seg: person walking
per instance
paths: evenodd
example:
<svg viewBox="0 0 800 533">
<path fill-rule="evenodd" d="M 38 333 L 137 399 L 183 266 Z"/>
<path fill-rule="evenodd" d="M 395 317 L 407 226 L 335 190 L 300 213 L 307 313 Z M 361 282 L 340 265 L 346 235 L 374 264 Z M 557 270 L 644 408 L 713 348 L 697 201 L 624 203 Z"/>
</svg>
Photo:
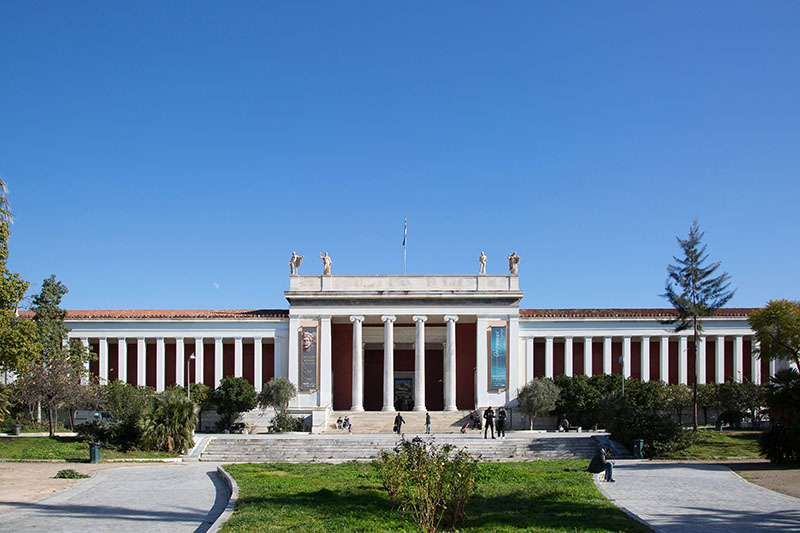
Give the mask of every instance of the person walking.
<svg viewBox="0 0 800 533">
<path fill-rule="evenodd" d="M 491 406 L 489 406 L 483 415 L 485 421 L 484 438 L 486 439 L 489 431 L 491 430 L 491 438 L 495 440 L 494 429 L 494 419 L 495 415 L 493 410 Z"/>
<path fill-rule="evenodd" d="M 502 439 L 506 438 L 505 437 L 505 425 L 507 417 L 507 413 L 505 411 L 504 407 L 499 407 L 497 417 L 497 436 Z"/>
<path fill-rule="evenodd" d="M 394 420 L 394 430 L 397 434 L 401 434 L 401 427 L 404 422 L 405 422 L 401 414 L 398 412 Z"/>
<path fill-rule="evenodd" d="M 426 417 L 425 421 L 426 429 L 426 434 L 430 434 L 431 432 L 431 420 L 429 412 L 426 412 Z"/>
</svg>

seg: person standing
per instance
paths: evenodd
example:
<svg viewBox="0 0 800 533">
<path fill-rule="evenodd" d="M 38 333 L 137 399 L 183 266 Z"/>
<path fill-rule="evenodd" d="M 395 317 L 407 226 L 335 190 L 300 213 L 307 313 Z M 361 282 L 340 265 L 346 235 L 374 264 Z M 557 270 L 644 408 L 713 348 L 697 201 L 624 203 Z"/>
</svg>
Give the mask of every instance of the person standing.
<svg viewBox="0 0 800 533">
<path fill-rule="evenodd" d="M 506 438 L 505 437 L 505 424 L 507 417 L 504 407 L 499 407 L 497 417 L 497 436 L 502 439 Z"/>
<path fill-rule="evenodd" d="M 495 440 L 494 429 L 494 412 L 491 406 L 484 412 L 483 417 L 485 421 L 484 438 L 486 439 L 489 431 L 491 430 L 491 438 Z"/>
<path fill-rule="evenodd" d="M 394 420 L 394 430 L 397 434 L 401 434 L 401 427 L 404 422 L 405 422 L 401 414 L 398 412 Z"/>
<path fill-rule="evenodd" d="M 431 432 L 431 420 L 429 412 L 426 412 L 426 417 L 425 421 L 426 429 L 426 434 L 430 434 Z"/>
</svg>

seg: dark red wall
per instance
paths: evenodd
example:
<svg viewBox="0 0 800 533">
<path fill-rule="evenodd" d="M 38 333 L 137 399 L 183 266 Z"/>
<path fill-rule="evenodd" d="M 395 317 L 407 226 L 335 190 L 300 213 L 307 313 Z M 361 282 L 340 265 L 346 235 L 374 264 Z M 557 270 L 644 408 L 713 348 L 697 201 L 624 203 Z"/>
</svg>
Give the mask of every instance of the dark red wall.
<svg viewBox="0 0 800 533">
<path fill-rule="evenodd" d="M 573 375 L 584 375 L 584 343 L 583 339 L 573 339 Z"/>
<path fill-rule="evenodd" d="M 641 379 L 641 339 L 631 339 L 631 376 L 637 379 Z"/>
<path fill-rule="evenodd" d="M 541 378 L 545 376 L 545 345 L 544 341 L 538 339 L 534 339 L 534 377 Z M 489 372 L 488 367 L 486 372 Z"/>
<path fill-rule="evenodd" d="M 679 342 L 669 342 L 669 384 L 678 384 L 678 362 Z"/>
<path fill-rule="evenodd" d="M 430 349 L 426 349 L 425 366 L 426 377 L 425 381 L 426 397 L 426 409 L 431 410 L 444 410 L 444 403 L 443 360 L 443 350 Z"/>
<path fill-rule="evenodd" d="M 235 374 L 235 347 L 233 343 L 229 343 L 227 344 L 223 343 L 223 377 L 233 377 Z"/>
<path fill-rule="evenodd" d="M 349 410 L 352 404 L 352 326 L 348 324 L 340 324 L 332 323 L 331 328 L 333 380 L 333 407 L 337 410 Z"/>
<path fill-rule="evenodd" d="M 724 343 L 725 353 L 724 360 L 725 364 L 724 381 L 726 382 L 734 380 L 733 353 L 733 341 L 726 339 Z"/>
<path fill-rule="evenodd" d="M 119 364 L 119 347 L 117 339 L 110 339 L 108 346 L 108 350 L 109 372 L 108 377 L 109 383 L 118 379 L 119 374 L 118 370 Z"/>
<path fill-rule="evenodd" d="M 215 386 L 214 379 L 215 357 L 215 343 L 213 342 L 204 342 L 203 347 L 204 354 L 203 361 L 203 382 L 205 384 L 213 389 Z"/>
<path fill-rule="evenodd" d="M 653 381 L 661 380 L 660 369 L 660 340 L 650 340 L 650 380 Z"/>
<path fill-rule="evenodd" d="M 565 346 L 562 339 L 555 339 L 553 347 L 553 377 L 558 376 L 564 374 L 564 356 Z"/>
<path fill-rule="evenodd" d="M 137 374 L 138 370 L 137 365 L 137 342 L 127 342 L 127 382 L 134 385 L 138 384 Z"/>
<path fill-rule="evenodd" d="M 592 375 L 599 375 L 603 373 L 603 344 L 604 344 L 602 340 L 593 340 L 592 367 Z"/>
<path fill-rule="evenodd" d="M 476 323 L 456 323 L 456 404 L 458 409 L 465 410 L 474 409 L 476 400 L 475 395 L 476 342 L 477 328 Z"/>
<path fill-rule="evenodd" d="M 146 385 L 155 388 L 156 386 L 156 366 L 157 361 L 156 354 L 156 343 L 148 343 L 146 346 Z"/>
<path fill-rule="evenodd" d="M 383 350 L 370 349 L 365 351 L 364 356 L 364 374 L 363 403 L 364 409 L 368 411 L 380 411 L 382 407 L 383 375 Z"/>
<path fill-rule="evenodd" d="M 165 387 L 177 384 L 176 375 L 176 350 L 177 344 L 165 344 Z"/>
<path fill-rule="evenodd" d="M 272 343 L 262 343 L 262 378 L 265 383 L 274 378 L 274 351 L 275 345 Z"/>
<path fill-rule="evenodd" d="M 242 360 L 243 368 L 243 376 L 251 385 L 255 386 L 254 379 L 255 374 L 254 367 L 254 350 L 255 344 L 243 344 L 243 356 Z"/>
<path fill-rule="evenodd" d="M 95 359 L 90 361 L 89 366 L 90 378 L 92 382 L 97 382 L 99 374 L 99 342 L 93 342 L 89 341 L 89 348 L 95 355 Z"/>
</svg>

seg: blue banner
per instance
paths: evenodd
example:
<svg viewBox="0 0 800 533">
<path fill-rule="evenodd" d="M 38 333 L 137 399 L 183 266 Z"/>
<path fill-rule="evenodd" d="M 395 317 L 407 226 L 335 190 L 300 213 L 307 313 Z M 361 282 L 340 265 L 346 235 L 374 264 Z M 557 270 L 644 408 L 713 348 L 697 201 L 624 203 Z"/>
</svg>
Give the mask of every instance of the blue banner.
<svg viewBox="0 0 800 533">
<path fill-rule="evenodd" d="M 491 327 L 490 356 L 490 389 L 498 390 L 507 388 L 507 341 L 506 326 L 500 327 Z"/>
</svg>

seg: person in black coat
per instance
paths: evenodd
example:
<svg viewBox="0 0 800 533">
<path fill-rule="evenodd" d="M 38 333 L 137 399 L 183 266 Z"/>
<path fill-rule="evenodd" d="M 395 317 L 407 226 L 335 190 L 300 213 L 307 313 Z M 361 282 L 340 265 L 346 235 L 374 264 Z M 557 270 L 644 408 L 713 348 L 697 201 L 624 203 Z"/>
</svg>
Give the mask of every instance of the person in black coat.
<svg viewBox="0 0 800 533">
<path fill-rule="evenodd" d="M 505 425 L 507 417 L 507 414 L 504 407 L 499 407 L 497 415 L 497 436 L 504 439 L 505 437 Z"/>
<path fill-rule="evenodd" d="M 495 415 L 493 410 L 491 406 L 484 412 L 483 417 L 486 422 L 484 432 L 484 438 L 487 439 L 487 434 L 491 429 L 491 438 L 495 440 L 494 429 L 494 419 Z"/>
<path fill-rule="evenodd" d="M 405 422 L 403 418 L 400 413 L 397 413 L 397 414 L 394 420 L 394 430 L 397 434 L 401 434 L 401 427 L 404 422 Z"/>
</svg>

